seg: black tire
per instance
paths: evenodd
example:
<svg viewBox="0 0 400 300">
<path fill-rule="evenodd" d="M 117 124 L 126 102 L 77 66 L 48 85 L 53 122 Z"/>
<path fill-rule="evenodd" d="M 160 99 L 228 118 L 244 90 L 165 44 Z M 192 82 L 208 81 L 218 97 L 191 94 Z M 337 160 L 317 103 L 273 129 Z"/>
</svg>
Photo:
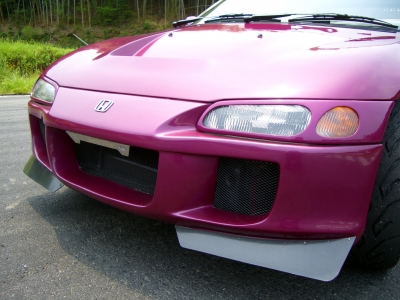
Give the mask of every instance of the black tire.
<svg viewBox="0 0 400 300">
<path fill-rule="evenodd" d="M 372 269 L 387 269 L 395 266 L 399 260 L 400 250 L 400 101 L 396 101 L 395 105 L 391 113 L 383 141 L 383 152 L 372 197 L 365 230 L 362 238 L 352 249 L 349 256 L 349 263 L 356 266 Z"/>
</svg>

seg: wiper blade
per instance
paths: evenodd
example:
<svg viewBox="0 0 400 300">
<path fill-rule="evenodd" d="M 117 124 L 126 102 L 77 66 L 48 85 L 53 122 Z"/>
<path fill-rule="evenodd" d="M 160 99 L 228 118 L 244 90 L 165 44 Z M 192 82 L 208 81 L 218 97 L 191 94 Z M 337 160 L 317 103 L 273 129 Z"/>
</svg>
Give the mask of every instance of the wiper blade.
<svg viewBox="0 0 400 300">
<path fill-rule="evenodd" d="M 202 19 L 202 17 L 199 17 L 197 18 L 188 19 L 184 20 L 174 21 L 172 24 L 174 28 L 176 28 L 180 26 L 192 23 L 196 21 L 198 21 Z"/>
<path fill-rule="evenodd" d="M 253 16 L 253 14 L 235 13 L 231 13 L 233 14 L 227 14 L 211 17 L 200 17 L 189 19 L 176 21 L 172 23 L 173 27 L 175 28 L 184 25 L 189 24 L 206 18 L 210 19 L 204 22 L 207 23 L 216 22 L 218 21 L 238 19 L 243 19 L 246 17 Z"/>
<path fill-rule="evenodd" d="M 228 18 L 243 17 L 253 16 L 255 14 L 241 13 L 229 13 L 231 14 L 218 15 L 220 16 L 212 17 L 212 19 Z"/>
<path fill-rule="evenodd" d="M 244 18 L 244 21 L 247 23 L 251 22 L 264 21 L 281 21 L 277 19 L 291 16 L 297 14 L 277 14 L 275 15 L 253 15 L 249 17 Z"/>
<path fill-rule="evenodd" d="M 392 24 L 381 20 L 368 17 L 359 16 L 343 14 L 338 14 L 330 13 L 328 14 L 319 14 L 307 15 L 300 17 L 289 19 L 288 22 L 314 21 L 332 21 L 330 20 L 339 21 L 350 21 L 366 23 L 371 24 L 388 27 L 391 28 L 398 29 L 398 26 Z"/>
<path fill-rule="evenodd" d="M 203 23 L 209 23 L 221 21 L 228 20 L 240 19 L 244 19 L 247 17 L 253 16 L 253 14 L 235 13 L 231 13 L 233 14 L 226 14 L 213 17 L 209 20 L 208 20 Z"/>
</svg>

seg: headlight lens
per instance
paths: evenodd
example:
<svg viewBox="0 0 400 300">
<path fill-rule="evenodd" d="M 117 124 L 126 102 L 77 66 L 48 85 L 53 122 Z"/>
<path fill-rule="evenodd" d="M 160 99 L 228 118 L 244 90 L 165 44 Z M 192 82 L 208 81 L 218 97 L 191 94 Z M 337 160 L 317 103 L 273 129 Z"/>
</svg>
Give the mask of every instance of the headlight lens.
<svg viewBox="0 0 400 300">
<path fill-rule="evenodd" d="M 34 88 L 31 95 L 35 98 L 41 100 L 53 103 L 55 96 L 55 90 L 54 86 L 41 79 L 39 79 L 34 87 Z"/>
<path fill-rule="evenodd" d="M 203 123 L 206 128 L 217 129 L 231 131 L 264 134 L 282 136 L 293 136 L 300 133 L 306 129 L 309 124 L 311 117 L 311 112 L 305 107 L 298 105 L 231 105 L 218 107 L 210 111 L 206 116 Z"/>
<path fill-rule="evenodd" d="M 316 130 L 317 134 L 323 137 L 332 138 L 339 138 L 351 136 L 355 133 L 359 126 L 359 119 L 357 113 L 352 109 L 348 107 L 335 107 L 324 114 L 317 124 Z"/>
</svg>

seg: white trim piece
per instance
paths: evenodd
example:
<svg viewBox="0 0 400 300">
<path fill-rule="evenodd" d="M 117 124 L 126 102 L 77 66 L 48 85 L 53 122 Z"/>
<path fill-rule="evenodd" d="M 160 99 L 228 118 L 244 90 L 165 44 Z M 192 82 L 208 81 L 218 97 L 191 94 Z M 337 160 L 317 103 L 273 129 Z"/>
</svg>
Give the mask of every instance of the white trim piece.
<svg viewBox="0 0 400 300">
<path fill-rule="evenodd" d="M 230 259 L 242 262 L 298 275 L 323 281 L 331 281 L 338 275 L 349 252 L 355 241 L 355 237 L 329 240 L 281 240 L 263 239 L 239 236 L 209 231 L 176 226 L 179 242 L 182 247 Z"/>
</svg>

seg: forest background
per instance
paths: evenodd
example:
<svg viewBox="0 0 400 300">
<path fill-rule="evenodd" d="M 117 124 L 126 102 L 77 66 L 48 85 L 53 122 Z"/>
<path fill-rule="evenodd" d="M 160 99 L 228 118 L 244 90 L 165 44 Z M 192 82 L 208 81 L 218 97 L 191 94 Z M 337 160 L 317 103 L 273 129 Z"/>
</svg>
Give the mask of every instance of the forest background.
<svg viewBox="0 0 400 300">
<path fill-rule="evenodd" d="M 172 27 L 172 21 L 184 19 L 188 16 L 196 16 L 217 1 L 215 0 L 0 0 L 0 94 L 28 94 L 41 72 L 50 64 L 63 55 L 83 45 L 79 38 L 89 44 L 102 40 L 121 36 L 134 35 L 162 30 Z"/>
<path fill-rule="evenodd" d="M 216 0 L 0 0 L 0 38 L 42 41 L 65 47 L 77 47 L 82 44 L 71 34 L 76 34 L 88 43 L 92 43 L 96 41 L 113 37 L 152 32 L 171 27 L 172 21 L 199 14 L 208 7 L 216 2 Z"/>
</svg>

